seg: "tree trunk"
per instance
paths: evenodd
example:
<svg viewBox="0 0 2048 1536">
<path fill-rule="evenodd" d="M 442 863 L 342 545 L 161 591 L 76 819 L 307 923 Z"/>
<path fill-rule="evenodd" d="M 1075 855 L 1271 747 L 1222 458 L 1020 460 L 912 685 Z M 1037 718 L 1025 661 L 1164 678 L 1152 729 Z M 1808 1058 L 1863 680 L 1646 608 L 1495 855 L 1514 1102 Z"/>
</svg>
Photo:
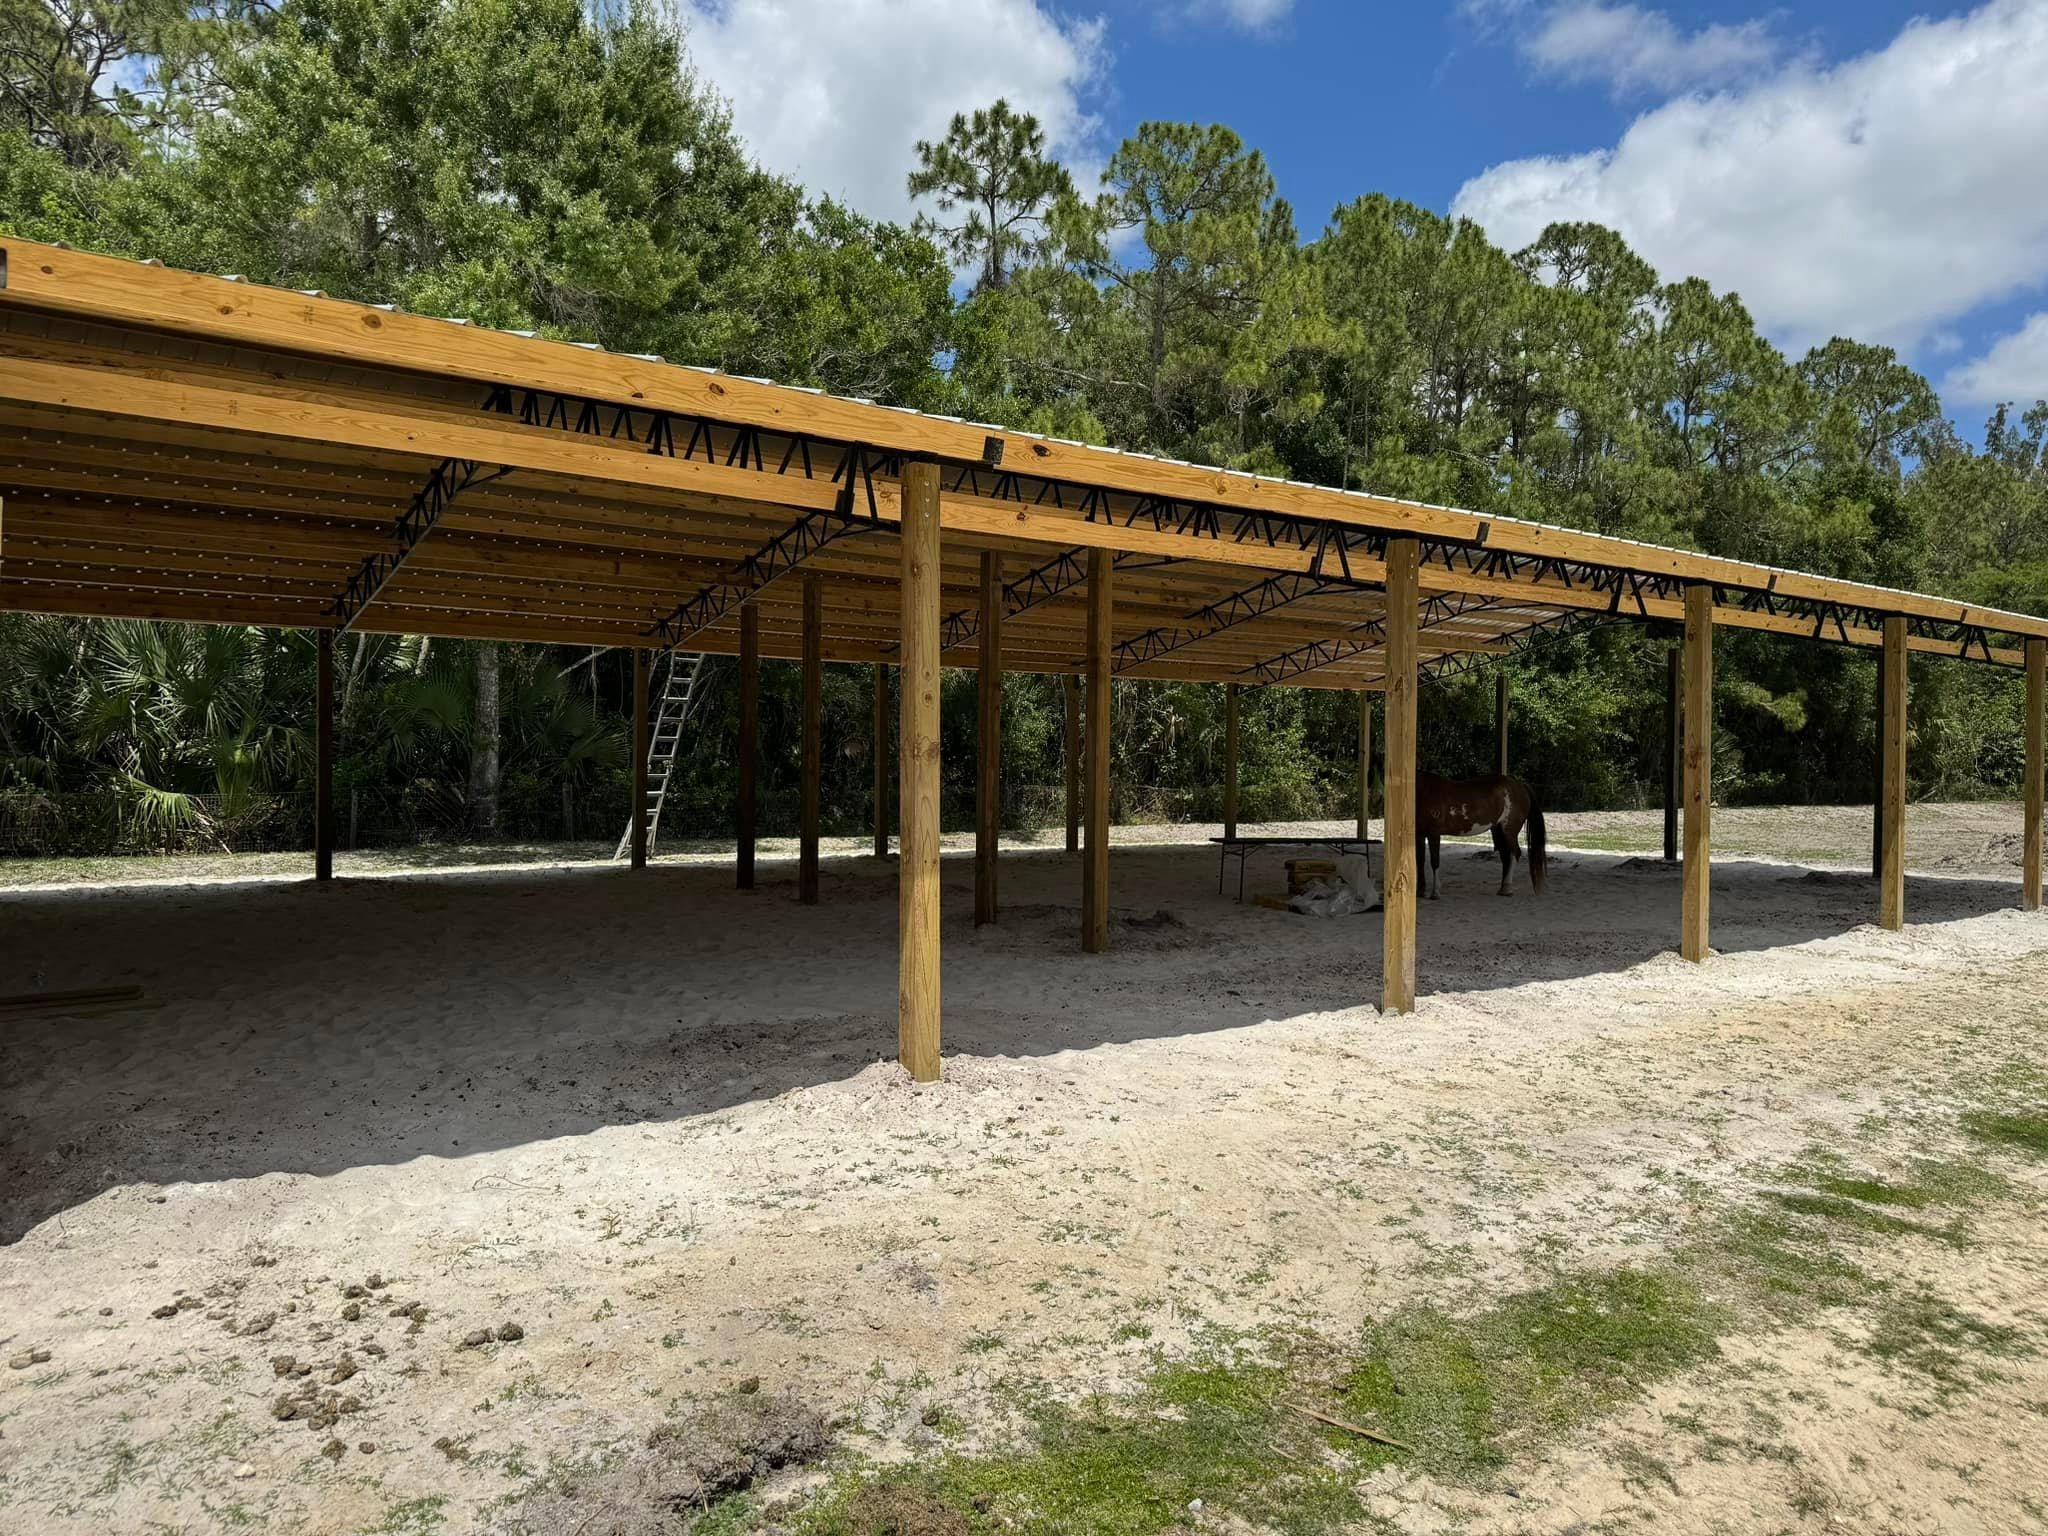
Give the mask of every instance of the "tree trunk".
<svg viewBox="0 0 2048 1536">
<path fill-rule="evenodd" d="M 476 645 L 476 684 L 473 740 L 470 776 L 470 798 L 475 831 L 483 837 L 496 835 L 500 781 L 500 713 L 499 658 L 495 643 L 483 642 Z"/>
</svg>

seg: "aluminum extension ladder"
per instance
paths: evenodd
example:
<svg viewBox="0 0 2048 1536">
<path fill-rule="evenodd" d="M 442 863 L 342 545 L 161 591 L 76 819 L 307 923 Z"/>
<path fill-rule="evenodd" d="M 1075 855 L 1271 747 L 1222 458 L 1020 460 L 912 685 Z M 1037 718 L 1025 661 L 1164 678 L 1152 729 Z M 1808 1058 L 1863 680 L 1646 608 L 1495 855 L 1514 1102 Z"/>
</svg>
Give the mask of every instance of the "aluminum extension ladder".
<svg viewBox="0 0 2048 1536">
<path fill-rule="evenodd" d="M 666 792 L 684 729 L 696 701 L 706 657 L 702 654 L 681 655 L 674 652 L 664 652 L 666 668 L 659 694 L 659 703 L 649 738 L 646 800 L 637 810 L 647 819 L 647 850 L 652 855 Z M 614 860 L 626 857 L 632 845 L 633 825 L 630 819 L 614 854 Z"/>
</svg>

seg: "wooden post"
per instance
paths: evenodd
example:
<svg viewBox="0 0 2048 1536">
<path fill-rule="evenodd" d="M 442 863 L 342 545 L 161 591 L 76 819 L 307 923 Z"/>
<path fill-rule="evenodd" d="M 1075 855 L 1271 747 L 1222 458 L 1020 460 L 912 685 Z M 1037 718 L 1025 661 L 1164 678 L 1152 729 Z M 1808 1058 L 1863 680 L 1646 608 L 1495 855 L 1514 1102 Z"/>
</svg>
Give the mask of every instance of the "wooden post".
<svg viewBox="0 0 2048 1536">
<path fill-rule="evenodd" d="M 1389 539 L 1386 554 L 1385 734 L 1383 888 L 1384 921 L 1382 1011 L 1405 1014 L 1414 1008 L 1418 882 L 1416 797 L 1418 730 L 1418 542 L 1412 538 Z"/>
<path fill-rule="evenodd" d="M 940 894 L 940 642 L 942 582 L 938 467 L 930 461 L 910 461 L 903 467 L 900 535 L 899 864 L 899 1059 L 915 1081 L 934 1081 L 940 1076 L 941 1016 Z"/>
<path fill-rule="evenodd" d="M 1675 863 L 1679 860 L 1679 809 L 1682 797 L 1681 776 L 1681 655 L 1679 647 L 1672 647 L 1667 655 L 1663 801 L 1664 820 L 1663 839 L 1663 856 L 1666 862 Z"/>
<path fill-rule="evenodd" d="M 1879 880 L 1880 926 L 1892 931 L 1903 928 L 1905 907 L 1904 816 L 1906 797 L 1906 722 L 1908 677 L 1905 617 L 1886 617 L 1883 628 L 1884 688 L 1881 728 L 1881 770 L 1880 779 L 1882 842 Z"/>
<path fill-rule="evenodd" d="M 1084 864 L 1082 948 L 1091 954 L 1107 951 L 1109 940 L 1108 844 L 1110 813 L 1110 755 L 1112 703 L 1111 657 L 1112 623 L 1111 553 L 1096 547 L 1089 551 L 1086 672 L 1085 785 L 1086 842 Z"/>
<path fill-rule="evenodd" d="M 1226 684 L 1225 771 L 1223 798 L 1223 825 L 1225 838 L 1234 838 L 1237 830 L 1239 787 L 1239 761 L 1240 705 L 1238 684 Z"/>
<path fill-rule="evenodd" d="M 997 867 L 1000 818 L 1002 705 L 1001 628 L 1003 605 L 1001 555 L 993 551 L 983 551 L 980 558 L 980 619 L 979 623 L 975 891 L 975 926 L 991 925 L 997 920 L 998 892 Z"/>
<path fill-rule="evenodd" d="M 315 880 L 332 880 L 335 831 L 333 784 L 335 757 L 335 724 L 334 633 L 330 628 L 318 631 L 316 689 L 316 753 L 314 798 Z"/>
<path fill-rule="evenodd" d="M 1496 675 L 1495 726 L 1497 741 L 1497 773 L 1505 777 L 1509 771 L 1509 680 L 1504 670 Z"/>
<path fill-rule="evenodd" d="M 759 686 L 760 682 L 759 613 L 754 604 L 746 603 L 740 614 L 738 783 L 736 812 L 737 836 L 736 877 L 738 889 L 752 890 L 755 882 L 755 849 L 757 818 L 756 788 L 759 732 Z"/>
<path fill-rule="evenodd" d="M 1066 829 L 1066 849 L 1068 853 L 1078 852 L 1080 844 L 1081 784 L 1081 732 L 1080 681 L 1074 674 L 1067 674 L 1062 677 L 1064 712 L 1064 762 Z"/>
<path fill-rule="evenodd" d="M 873 853 L 876 858 L 886 858 L 889 851 L 888 796 L 887 792 L 889 757 L 888 740 L 888 685 L 886 664 L 876 663 L 873 669 L 873 687 L 871 733 L 873 764 Z"/>
<path fill-rule="evenodd" d="M 650 669 L 648 651 L 637 646 L 633 653 L 633 814 L 630 843 L 631 868 L 639 871 L 646 867 L 648 850 L 647 841 L 648 762 L 650 745 L 649 692 Z"/>
<path fill-rule="evenodd" d="M 1876 771 L 1873 778 L 1871 871 L 1873 880 L 1882 880 L 1884 864 L 1884 766 L 1883 724 L 1886 706 L 1888 654 L 1880 648 L 1876 657 L 1875 694 L 1873 704 L 1877 750 Z"/>
<path fill-rule="evenodd" d="M 1358 697 L 1357 821 L 1357 836 L 1361 841 L 1369 837 L 1370 807 L 1370 773 L 1373 756 L 1372 694 L 1368 691 L 1360 690 Z"/>
<path fill-rule="evenodd" d="M 2048 714 L 2048 640 L 2036 637 L 2025 642 L 2024 754 L 2022 892 L 2022 910 L 2037 911 L 2043 900 L 2044 731 L 2048 730 L 2043 714 Z"/>
<path fill-rule="evenodd" d="M 1713 633 L 1712 623 L 1713 589 L 1696 583 L 1686 589 L 1685 602 L 1683 716 L 1683 832 L 1681 957 L 1693 962 L 1705 961 L 1709 952 L 1709 924 L 1713 707 L 1712 667 Z"/>
<path fill-rule="evenodd" d="M 800 845 L 799 900 L 805 904 L 817 904 L 819 897 L 820 786 L 822 765 L 821 721 L 822 707 L 822 579 L 813 571 L 803 577 L 801 659 L 802 672 Z"/>
</svg>

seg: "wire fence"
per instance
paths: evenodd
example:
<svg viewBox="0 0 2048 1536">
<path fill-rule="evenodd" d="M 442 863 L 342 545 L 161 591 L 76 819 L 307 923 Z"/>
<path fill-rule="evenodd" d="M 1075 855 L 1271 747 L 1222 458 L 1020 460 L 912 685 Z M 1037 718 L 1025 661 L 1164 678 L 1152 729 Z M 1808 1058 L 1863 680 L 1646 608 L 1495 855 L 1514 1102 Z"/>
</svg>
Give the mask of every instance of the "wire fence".
<svg viewBox="0 0 2048 1536">
<path fill-rule="evenodd" d="M 180 798 L 173 804 L 107 792 L 56 792 L 16 787 L 0 791 L 0 859 L 295 852 L 311 849 L 314 839 L 314 800 L 310 791 Z M 464 787 L 423 781 L 415 785 L 340 788 L 335 799 L 335 836 L 341 850 L 384 849 L 484 841 L 575 843 L 618 838 L 627 826 L 631 789 L 621 786 L 512 786 L 500 795 L 494 827 L 486 834 Z M 1222 820 L 1221 787 L 1182 788 L 1113 784 L 1109 819 L 1118 824 L 1208 823 Z M 659 834 L 670 841 L 731 838 L 736 806 L 728 793 L 678 789 L 664 803 Z M 1240 799 L 1240 822 L 1348 819 L 1356 814 L 1355 796 L 1299 791 L 1247 791 Z M 1065 825 L 1065 792 L 1061 784 L 1006 784 L 1001 822 L 1007 831 L 1036 832 Z M 757 801 L 757 832 L 762 838 L 795 837 L 800 829 L 800 795 L 795 789 L 765 791 Z M 865 836 L 874 826 L 871 803 L 825 805 L 820 826 L 826 836 Z M 972 830 L 976 813 L 971 790 L 941 796 L 942 827 L 951 833 Z M 887 824 L 897 826 L 892 795 Z"/>
</svg>

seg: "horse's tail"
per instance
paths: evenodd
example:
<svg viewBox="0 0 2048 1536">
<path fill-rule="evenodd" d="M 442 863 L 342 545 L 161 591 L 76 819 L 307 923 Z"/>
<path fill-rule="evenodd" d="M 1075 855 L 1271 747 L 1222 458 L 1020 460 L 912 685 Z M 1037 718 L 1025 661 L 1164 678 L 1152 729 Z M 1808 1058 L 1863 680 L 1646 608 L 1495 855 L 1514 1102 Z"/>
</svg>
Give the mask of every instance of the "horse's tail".
<svg viewBox="0 0 2048 1536">
<path fill-rule="evenodd" d="M 1544 890 L 1547 874 L 1546 830 L 1543 813 L 1534 790 L 1530 789 L 1529 836 L 1529 863 L 1532 886 L 1539 894 Z"/>
</svg>

